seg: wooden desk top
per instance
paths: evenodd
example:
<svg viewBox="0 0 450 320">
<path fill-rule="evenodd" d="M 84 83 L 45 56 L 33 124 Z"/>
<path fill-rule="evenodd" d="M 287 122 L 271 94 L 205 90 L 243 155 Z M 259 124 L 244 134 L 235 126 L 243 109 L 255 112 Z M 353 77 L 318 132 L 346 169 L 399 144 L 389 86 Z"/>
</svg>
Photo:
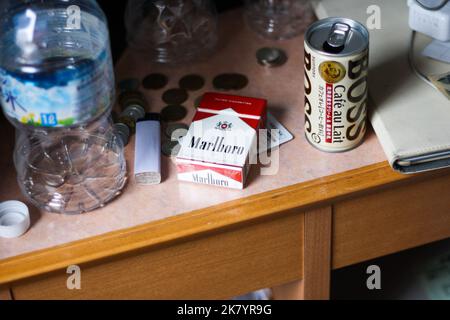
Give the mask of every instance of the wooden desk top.
<svg viewBox="0 0 450 320">
<path fill-rule="evenodd" d="M 131 177 L 122 195 L 104 208 L 91 213 L 77 216 L 66 216 L 47 213 L 31 208 L 32 226 L 28 233 L 21 238 L 12 240 L 0 239 L 0 284 L 90 261 L 141 248 L 148 247 L 282 213 L 295 208 L 305 209 L 334 201 L 359 192 L 411 178 L 394 173 L 385 161 L 385 156 L 373 132 L 369 132 L 363 145 L 351 152 L 339 154 L 328 154 L 317 151 L 308 144 L 303 135 L 303 38 L 299 37 L 288 41 L 273 43 L 259 38 L 245 27 L 240 11 L 231 11 L 221 16 L 221 31 L 221 40 L 217 53 L 205 62 L 177 68 L 167 68 L 151 65 L 128 50 L 116 67 L 118 80 L 132 76 L 142 78 L 150 72 L 163 72 L 170 75 L 170 84 L 166 89 L 176 86 L 180 77 L 191 72 L 201 74 L 208 80 L 204 90 L 192 93 L 186 105 L 190 111 L 184 122 L 189 122 L 194 112 L 193 101 L 204 92 L 212 89 L 212 78 L 221 72 L 240 72 L 249 76 L 249 86 L 236 94 L 267 98 L 272 113 L 296 136 L 295 140 L 281 147 L 279 173 L 274 176 L 261 176 L 257 167 L 252 169 L 248 187 L 242 191 L 229 190 L 206 186 L 177 182 L 174 164 L 164 158 L 164 180 L 161 185 L 148 187 L 137 186 Z M 13 128 L 1 119 L 0 170 L 2 177 L 0 184 L 0 201 L 15 199 L 24 200 L 17 187 L 12 160 L 13 140 Z M 289 62 L 284 67 L 269 69 L 259 66 L 256 61 L 255 52 L 259 47 L 274 45 L 284 48 L 289 56 Z M 162 91 L 145 91 L 151 104 L 151 111 L 158 111 L 164 106 L 160 98 Z M 129 173 L 133 170 L 134 140 L 126 149 Z"/>
</svg>

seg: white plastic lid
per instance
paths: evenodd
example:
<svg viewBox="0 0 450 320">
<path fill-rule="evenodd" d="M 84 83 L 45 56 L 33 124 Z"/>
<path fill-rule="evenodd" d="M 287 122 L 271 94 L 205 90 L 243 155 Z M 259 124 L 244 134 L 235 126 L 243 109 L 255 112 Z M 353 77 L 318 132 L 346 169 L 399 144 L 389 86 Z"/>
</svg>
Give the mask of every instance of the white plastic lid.
<svg viewBox="0 0 450 320">
<path fill-rule="evenodd" d="M 30 219 L 29 210 L 27 206 L 23 203 L 18 201 L 7 201 L 0 204 L 0 237 L 5 238 L 16 238 L 21 236 L 26 233 L 30 226 Z"/>
</svg>

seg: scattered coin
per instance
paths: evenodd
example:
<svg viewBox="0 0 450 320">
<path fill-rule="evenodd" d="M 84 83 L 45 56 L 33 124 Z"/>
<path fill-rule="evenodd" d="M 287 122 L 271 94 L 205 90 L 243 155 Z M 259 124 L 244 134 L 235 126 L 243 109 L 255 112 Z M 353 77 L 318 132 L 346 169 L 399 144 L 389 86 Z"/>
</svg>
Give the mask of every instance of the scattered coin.
<svg viewBox="0 0 450 320">
<path fill-rule="evenodd" d="M 179 81 L 179 83 L 180 88 L 190 91 L 195 91 L 199 90 L 204 87 L 205 83 L 205 81 L 203 77 L 199 75 L 193 74 L 185 76 Z"/>
<path fill-rule="evenodd" d="M 173 141 L 167 140 L 162 143 L 162 145 L 161 150 L 163 154 L 164 155 L 168 157 L 176 156 L 178 153 L 181 147 L 181 146 L 178 141 Z"/>
<path fill-rule="evenodd" d="M 166 103 L 170 105 L 179 105 L 185 102 L 188 98 L 188 94 L 186 90 L 185 89 L 177 88 L 173 88 L 175 89 L 170 89 L 163 93 L 162 100 Z"/>
<path fill-rule="evenodd" d="M 213 83 L 214 87 L 219 90 L 240 90 L 244 88 L 248 85 L 248 78 L 244 75 L 236 73 L 230 73 L 228 74 L 223 74 L 219 75 L 214 78 Z"/>
<path fill-rule="evenodd" d="M 168 83 L 168 77 L 163 74 L 157 73 L 153 73 L 148 75 L 143 79 L 142 84 L 145 89 L 149 89 L 158 90 L 164 88 Z"/>
<path fill-rule="evenodd" d="M 128 78 L 122 80 L 118 83 L 118 87 L 121 92 L 126 91 L 133 91 L 138 90 L 140 85 L 140 81 L 138 79 L 134 78 Z"/>
<path fill-rule="evenodd" d="M 189 128 L 189 126 L 183 123 L 172 123 L 174 124 L 169 124 L 166 128 L 165 133 L 166 137 L 170 139 L 173 138 L 177 138 L 186 135 Z"/>
<path fill-rule="evenodd" d="M 257 59 L 259 64 L 270 67 L 277 67 L 285 64 L 288 60 L 287 55 L 284 51 L 278 48 L 269 47 L 265 47 L 258 50 L 256 54 Z"/>
<path fill-rule="evenodd" d="M 185 107 L 180 105 L 170 105 L 166 107 L 161 111 L 161 117 L 163 121 L 170 122 L 177 121 L 181 120 L 186 117 L 187 113 L 187 111 Z"/>
<path fill-rule="evenodd" d="M 201 102 L 203 99 L 204 95 L 201 95 L 195 99 L 194 103 L 194 107 L 198 108 L 200 106 Z"/>
</svg>

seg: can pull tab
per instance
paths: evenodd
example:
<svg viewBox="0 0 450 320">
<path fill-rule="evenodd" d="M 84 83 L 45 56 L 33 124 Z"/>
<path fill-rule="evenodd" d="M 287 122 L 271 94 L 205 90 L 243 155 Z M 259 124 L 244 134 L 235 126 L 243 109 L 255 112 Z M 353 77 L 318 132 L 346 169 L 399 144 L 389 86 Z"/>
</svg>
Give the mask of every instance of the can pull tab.
<svg viewBox="0 0 450 320">
<path fill-rule="evenodd" d="M 323 46 L 325 51 L 332 53 L 337 53 L 341 52 L 344 48 L 347 40 L 350 33 L 351 27 L 347 24 L 338 22 L 333 25 L 326 41 Z"/>
</svg>

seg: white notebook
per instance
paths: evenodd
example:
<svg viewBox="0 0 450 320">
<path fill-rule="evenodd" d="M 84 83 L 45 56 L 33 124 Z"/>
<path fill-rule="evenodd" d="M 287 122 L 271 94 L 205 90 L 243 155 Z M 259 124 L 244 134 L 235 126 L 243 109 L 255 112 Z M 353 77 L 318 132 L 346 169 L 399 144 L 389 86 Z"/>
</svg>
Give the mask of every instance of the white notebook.
<svg viewBox="0 0 450 320">
<path fill-rule="evenodd" d="M 380 7 L 381 29 L 370 30 L 370 69 L 369 73 L 370 118 L 373 127 L 393 168 L 401 173 L 413 173 L 442 168 L 450 166 L 450 102 L 446 97 L 418 78 L 411 69 L 408 62 L 408 54 L 411 36 L 411 30 L 408 25 L 408 18 L 409 12 L 406 0 L 323 0 L 315 2 L 316 15 L 320 18 L 335 16 L 347 17 L 357 20 L 366 25 L 368 20 L 377 9 L 374 5 Z M 431 42 L 430 38 L 419 34 L 416 41 L 416 59 L 418 67 L 426 74 L 440 74 L 450 71 L 450 65 L 421 56 L 423 49 Z"/>
</svg>

